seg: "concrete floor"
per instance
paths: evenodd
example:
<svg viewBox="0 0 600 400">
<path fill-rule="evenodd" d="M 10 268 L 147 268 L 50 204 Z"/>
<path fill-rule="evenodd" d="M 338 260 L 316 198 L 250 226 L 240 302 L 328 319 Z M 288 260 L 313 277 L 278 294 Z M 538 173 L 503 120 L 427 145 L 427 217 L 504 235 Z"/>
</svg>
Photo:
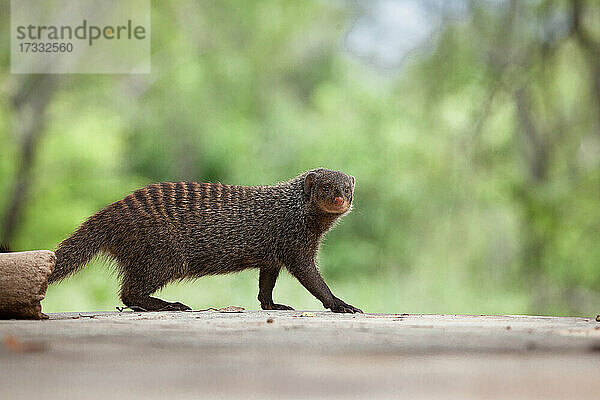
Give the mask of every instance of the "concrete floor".
<svg viewBox="0 0 600 400">
<path fill-rule="evenodd" d="M 409 315 L 386 314 L 342 315 L 328 312 L 272 311 L 247 311 L 237 313 L 206 312 L 121 313 L 77 313 L 51 314 L 47 321 L 0 321 L 0 399 L 58 398 L 62 399 L 183 398 L 310 398 L 513 399 L 600 399 L 600 323 L 591 318 L 507 316 Z"/>
</svg>

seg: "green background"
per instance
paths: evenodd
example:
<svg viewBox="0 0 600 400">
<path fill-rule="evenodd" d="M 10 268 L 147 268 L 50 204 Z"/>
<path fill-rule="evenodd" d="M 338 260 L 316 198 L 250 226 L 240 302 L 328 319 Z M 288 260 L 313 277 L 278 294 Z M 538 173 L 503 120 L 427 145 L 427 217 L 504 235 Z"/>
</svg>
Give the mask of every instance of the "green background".
<svg viewBox="0 0 600 400">
<path fill-rule="evenodd" d="M 351 43 L 364 27 L 377 31 L 383 2 L 305 1 L 185 1 L 152 3 L 152 74 L 144 75 L 10 75 L 9 34 L 9 1 L 2 1 L 1 7 L 0 105 L 0 224 L 7 223 L 17 183 L 25 183 L 25 196 L 18 202 L 15 229 L 0 239 L 14 250 L 52 249 L 91 214 L 150 182 L 190 180 L 249 185 L 276 183 L 318 166 L 342 170 L 357 177 L 354 210 L 327 236 L 319 256 L 320 269 L 336 296 L 368 312 L 596 315 L 600 310 L 600 3 L 592 1 L 399 2 L 396 7 L 421 7 L 431 28 L 422 40 L 414 40 L 405 54 L 387 62 L 373 52 L 356 50 Z M 49 288 L 43 304 L 45 312 L 110 310 L 119 305 L 117 278 L 100 259 L 69 280 Z M 168 285 L 158 296 L 200 308 L 234 305 L 257 309 L 257 270 L 234 275 L 203 278 L 193 282 Z M 320 309 L 322 305 L 285 272 L 275 288 L 275 300 L 302 309 Z M 39 122 L 30 168 L 26 157 L 28 126 Z M 404 39 L 402 32 L 391 38 L 376 38 L 370 46 Z M 398 16 L 397 27 L 416 25 L 413 18 Z"/>
</svg>

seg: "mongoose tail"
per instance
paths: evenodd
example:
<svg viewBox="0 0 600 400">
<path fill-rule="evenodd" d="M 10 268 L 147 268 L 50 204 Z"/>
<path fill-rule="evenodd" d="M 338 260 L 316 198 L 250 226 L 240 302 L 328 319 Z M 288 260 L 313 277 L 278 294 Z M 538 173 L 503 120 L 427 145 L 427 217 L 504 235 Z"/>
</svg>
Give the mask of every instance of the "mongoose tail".
<svg viewBox="0 0 600 400">
<path fill-rule="evenodd" d="M 64 279 L 83 268 L 102 248 L 105 244 L 106 238 L 104 231 L 103 226 L 100 222 L 104 213 L 104 209 L 92 216 L 82 224 L 79 227 L 72 235 L 60 243 L 55 253 L 57 258 L 55 268 L 49 278 L 49 283 L 53 283 Z"/>
</svg>

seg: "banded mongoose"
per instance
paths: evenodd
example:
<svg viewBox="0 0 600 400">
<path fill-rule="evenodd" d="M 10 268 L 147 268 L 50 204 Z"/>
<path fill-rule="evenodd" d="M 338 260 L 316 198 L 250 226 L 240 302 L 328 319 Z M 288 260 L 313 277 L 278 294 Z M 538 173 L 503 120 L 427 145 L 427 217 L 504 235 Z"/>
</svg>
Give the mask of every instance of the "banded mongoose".
<svg viewBox="0 0 600 400">
<path fill-rule="evenodd" d="M 190 310 L 188 306 L 178 302 L 169 302 L 149 296 L 170 281 L 236 272 L 250 268 L 259 268 L 259 301 L 263 310 L 292 310 L 289 306 L 273 303 L 272 292 L 280 270 L 284 266 L 312 294 L 328 309 L 342 313 L 361 313 L 361 310 L 346 303 L 332 294 L 315 265 L 315 259 L 322 236 L 331 228 L 337 219 L 351 210 L 355 183 L 354 177 L 341 172 L 319 168 L 305 172 L 288 181 L 271 186 L 234 186 L 215 183 L 180 182 L 151 184 L 106 207 L 90 217 L 69 237 L 60 243 L 56 252 L 57 260 L 55 269 L 48 280 L 52 283 L 61 280 L 80 269 L 100 252 L 115 260 L 122 279 L 120 297 L 125 305 L 139 311 Z"/>
</svg>

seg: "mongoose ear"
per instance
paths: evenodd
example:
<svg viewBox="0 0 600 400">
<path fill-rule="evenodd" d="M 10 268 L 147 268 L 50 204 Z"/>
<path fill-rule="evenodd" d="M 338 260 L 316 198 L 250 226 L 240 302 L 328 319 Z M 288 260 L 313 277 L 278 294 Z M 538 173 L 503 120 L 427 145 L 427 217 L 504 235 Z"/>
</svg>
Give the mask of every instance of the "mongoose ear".
<svg viewBox="0 0 600 400">
<path fill-rule="evenodd" d="M 309 197 L 311 193 L 311 189 L 314 183 L 314 180 L 316 176 L 316 172 L 309 172 L 306 176 L 304 180 L 304 193 Z"/>
<path fill-rule="evenodd" d="M 354 176 L 350 175 L 351 180 L 352 184 L 352 188 L 354 189 L 356 180 Z"/>
</svg>

